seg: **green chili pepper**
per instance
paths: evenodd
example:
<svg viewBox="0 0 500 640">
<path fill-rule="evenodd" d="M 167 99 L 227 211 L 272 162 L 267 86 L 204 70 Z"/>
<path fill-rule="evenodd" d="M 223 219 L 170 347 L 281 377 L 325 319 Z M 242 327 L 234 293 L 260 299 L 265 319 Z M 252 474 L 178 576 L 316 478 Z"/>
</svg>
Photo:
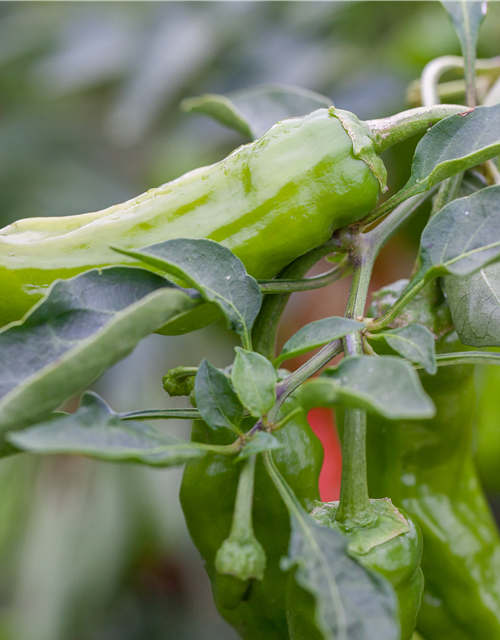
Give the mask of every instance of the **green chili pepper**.
<svg viewBox="0 0 500 640">
<path fill-rule="evenodd" d="M 349 539 L 348 548 L 349 554 L 370 571 L 381 574 L 392 584 L 398 601 L 401 630 L 400 640 L 410 640 L 414 631 L 422 595 L 423 579 L 420 563 L 422 552 L 422 536 L 418 527 L 408 515 L 400 511 L 387 499 L 370 501 L 378 517 L 371 526 L 364 527 L 356 526 L 347 529 L 335 520 L 339 502 L 322 503 L 316 507 L 311 514 L 319 524 L 334 528 Z M 287 606 L 290 640 L 322 640 L 323 636 L 315 625 L 315 604 L 312 597 L 298 585 L 291 574 L 288 581 Z"/>
<path fill-rule="evenodd" d="M 235 462 L 233 457 L 208 455 L 201 459 L 189 462 L 185 469 L 180 494 L 181 502 L 190 534 L 205 562 L 206 569 L 210 578 L 215 601 L 220 614 L 247 640 L 288 640 L 285 602 L 286 574 L 280 570 L 279 561 L 287 552 L 290 533 L 290 524 L 288 511 L 267 473 L 259 456 L 256 463 L 253 511 L 255 538 L 264 550 L 267 560 L 262 581 L 258 576 L 245 580 L 244 571 L 240 571 L 239 577 L 220 573 L 228 559 L 228 539 L 240 546 L 249 531 L 248 527 L 235 532 L 233 513 L 237 496 L 240 492 L 239 483 L 241 463 Z M 294 490 L 303 506 L 310 511 L 319 497 L 318 483 L 323 457 L 322 446 L 309 426 L 304 412 L 298 412 L 285 427 L 274 433 L 284 447 L 273 452 L 273 457 L 280 471 Z M 210 430 L 203 421 L 196 421 L 193 426 L 192 440 L 201 442 L 227 444 L 234 440 L 234 433 L 227 429 Z M 262 567 L 262 557 L 251 540 L 251 562 L 257 559 L 256 568 Z M 291 397 L 285 401 L 282 412 L 288 414 L 300 405 Z M 244 419 L 243 427 L 253 425 L 253 419 Z M 229 574 L 234 566 L 233 558 L 229 558 Z"/>
<path fill-rule="evenodd" d="M 430 420 L 400 422 L 369 416 L 367 448 L 369 485 L 371 494 L 377 497 L 389 497 L 413 517 L 422 530 L 424 545 L 422 564 L 425 579 L 424 596 L 417 624 L 417 628 L 427 640 L 476 640 L 480 638 L 500 639 L 500 543 L 498 532 L 481 489 L 473 463 L 471 443 L 475 403 L 473 365 L 441 367 L 435 377 L 421 372 L 423 386 L 436 405 L 437 415 Z M 397 326 L 413 321 L 425 324 L 437 337 L 437 348 L 440 352 L 464 350 L 453 330 L 447 303 L 437 282 L 423 290 L 396 321 Z M 399 294 L 394 290 L 376 300 L 377 316 Z"/>
<path fill-rule="evenodd" d="M 477 366 L 476 371 L 477 392 L 476 421 L 476 434 L 474 452 L 474 458 L 482 484 L 486 491 L 496 494 L 500 493 L 500 368 L 493 366 Z"/>
<path fill-rule="evenodd" d="M 71 277 L 90 268 L 138 262 L 112 250 L 110 245 L 136 249 L 174 238 L 210 238 L 228 247 L 243 261 L 249 274 L 257 278 L 270 278 L 299 256 L 327 241 L 336 229 L 358 222 L 372 210 L 385 183 L 386 171 L 378 153 L 404 138 L 424 130 L 431 123 L 463 108 L 440 105 L 434 109 L 412 110 L 384 120 L 362 123 L 351 113 L 334 109 L 319 109 L 306 116 L 280 121 L 258 140 L 237 149 L 223 160 L 211 166 L 199 168 L 127 202 L 97 212 L 65 217 L 23 219 L 0 230 L 0 326 L 22 317 L 43 295 L 54 279 Z M 204 326 L 219 316 L 218 309 L 205 306 L 163 328 L 162 332 L 170 334 L 184 333 Z"/>
</svg>

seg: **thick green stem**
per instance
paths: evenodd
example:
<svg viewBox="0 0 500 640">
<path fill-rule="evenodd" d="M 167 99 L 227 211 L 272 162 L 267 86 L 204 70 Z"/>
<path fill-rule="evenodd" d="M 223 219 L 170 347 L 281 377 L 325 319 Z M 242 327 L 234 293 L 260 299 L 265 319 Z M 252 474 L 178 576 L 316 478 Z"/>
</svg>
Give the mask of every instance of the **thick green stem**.
<svg viewBox="0 0 500 640">
<path fill-rule="evenodd" d="M 123 420 L 133 420 L 180 419 L 192 420 L 201 419 L 201 415 L 197 409 L 169 409 L 147 410 L 124 413 L 117 414 L 117 417 Z"/>
<path fill-rule="evenodd" d="M 422 107 L 405 111 L 390 117 L 376 120 L 364 121 L 369 128 L 378 153 L 382 152 L 391 146 L 420 133 L 424 133 L 430 125 L 434 124 L 449 116 L 467 111 L 467 107 L 459 105 L 435 105 L 427 107 Z"/>
<path fill-rule="evenodd" d="M 345 409 L 345 422 L 342 452 L 342 468 L 340 502 L 335 518 L 347 529 L 354 526 L 367 526 L 373 523 L 377 517 L 372 507 L 369 499 L 366 468 L 366 411 L 358 409 Z"/>
<path fill-rule="evenodd" d="M 340 501 L 336 519 L 347 529 L 356 526 L 367 526 L 373 523 L 377 517 L 370 503 L 368 489 L 366 463 L 366 411 L 347 407 L 345 411 L 344 436 L 342 450 L 342 467 Z M 367 298 L 370 279 L 378 247 L 366 241 L 366 237 L 360 234 L 353 245 L 351 257 L 354 265 L 353 278 L 345 316 L 356 319 L 363 316 Z M 363 355 L 362 335 L 358 332 L 344 337 L 344 351 L 347 356 Z"/>
</svg>

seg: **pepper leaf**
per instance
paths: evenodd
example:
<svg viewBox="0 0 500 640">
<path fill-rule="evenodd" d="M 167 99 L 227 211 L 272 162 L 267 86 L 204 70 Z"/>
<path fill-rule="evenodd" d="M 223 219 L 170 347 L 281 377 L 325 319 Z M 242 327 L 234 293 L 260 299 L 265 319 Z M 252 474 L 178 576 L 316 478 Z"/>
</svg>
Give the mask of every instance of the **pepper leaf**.
<svg viewBox="0 0 500 640">
<path fill-rule="evenodd" d="M 311 594 L 315 600 L 315 623 L 324 640 L 397 640 L 400 636 L 396 597 L 390 583 L 380 575 L 369 571 L 348 555 L 348 539 L 336 530 L 318 524 L 301 506 L 293 492 L 283 479 L 269 454 L 264 454 L 265 467 L 289 510 L 292 530 L 287 558 L 282 559 L 282 569 L 286 570 L 296 567 L 294 578 L 297 584 Z M 289 611 L 291 616 L 296 612 L 293 608 Z"/>
<path fill-rule="evenodd" d="M 460 340 L 463 344 L 477 347 L 500 346 L 500 263 L 494 263 L 469 276 L 454 276 L 445 278 L 445 287 L 454 325 Z"/>
<path fill-rule="evenodd" d="M 421 324 L 412 323 L 404 327 L 372 335 L 370 339 L 375 341 L 382 340 L 387 343 L 389 347 L 405 358 L 417 364 L 422 365 L 427 372 L 432 375 L 436 374 L 437 369 L 434 337 L 430 330 Z"/>
<path fill-rule="evenodd" d="M 227 318 L 229 327 L 241 336 L 245 345 L 250 345 L 250 333 L 262 302 L 262 296 L 257 281 L 246 273 L 244 265 L 230 250 L 216 242 L 206 239 L 193 239 L 179 238 L 152 245 L 139 250 L 128 250 L 112 247 L 117 251 L 152 265 L 179 278 L 199 291 L 206 302 L 215 303 Z"/>
<path fill-rule="evenodd" d="M 195 381 L 195 395 L 197 407 L 206 423 L 214 429 L 221 428 L 228 428 L 234 430 L 241 422 L 243 415 L 243 407 L 230 382 L 226 375 L 211 365 L 205 358 L 199 366 Z"/>
<path fill-rule="evenodd" d="M 88 392 L 83 395 L 80 406 L 75 414 L 55 413 L 45 421 L 19 432 L 7 432 L 6 439 L 16 447 L 24 451 L 40 454 L 78 454 L 104 460 L 137 462 L 157 467 L 164 467 L 182 464 L 192 459 L 203 457 L 209 450 L 202 445 L 163 435 L 141 422 L 120 420 L 117 416 L 100 397 L 93 393 Z"/>
<path fill-rule="evenodd" d="M 158 275 L 146 270 L 129 267 L 111 267 L 100 270 L 91 270 L 68 280 L 56 281 L 47 296 L 32 309 L 22 322 L 13 323 L 0 331 L 0 432 L 21 428 L 39 421 L 69 398 L 85 389 L 110 367 L 130 353 L 139 341 L 179 314 L 200 304 Z"/>
<path fill-rule="evenodd" d="M 243 448 L 234 461 L 240 461 L 252 455 L 266 451 L 274 450 L 283 448 L 285 446 L 273 435 L 264 431 L 258 431 L 244 446 Z"/>
<path fill-rule="evenodd" d="M 237 353 L 232 372 L 232 380 L 237 394 L 243 404 L 253 416 L 260 417 L 266 414 L 276 401 L 277 372 L 271 363 L 263 356 L 255 352 L 249 351 L 236 347 Z"/>
<path fill-rule="evenodd" d="M 183 100 L 180 107 L 186 112 L 203 114 L 213 118 L 225 126 L 235 130 L 251 140 L 259 138 L 274 124 L 280 120 L 305 114 L 317 109 L 331 106 L 332 102 L 329 98 L 303 88 L 283 85 L 265 84 L 225 95 L 207 94 Z"/>
<path fill-rule="evenodd" d="M 442 3 L 446 10 L 460 41 L 462 52 L 464 59 L 464 67 L 467 90 L 471 92 L 472 103 L 468 98 L 468 104 L 475 104 L 475 71 L 476 49 L 479 28 L 484 20 L 487 12 L 487 2 L 459 0 L 461 1 L 443 1 Z"/>
<path fill-rule="evenodd" d="M 480 164 L 500 154 L 500 105 L 488 106 L 477 107 L 463 113 L 450 116 L 435 124 L 427 134 L 423 136 L 415 151 L 410 178 L 407 183 L 390 201 L 400 202 L 412 196 L 425 191 L 443 180 Z"/>
<path fill-rule="evenodd" d="M 411 365 L 400 357 L 390 356 L 371 357 L 367 356 L 345 357 L 338 366 L 326 370 L 319 379 L 312 380 L 304 384 L 300 391 L 301 402 L 306 410 L 315 407 L 327 407 L 332 408 L 337 404 L 363 409 L 392 420 L 407 419 L 430 418 L 435 414 L 435 408 L 430 398 L 425 394 L 418 376 Z"/>
<path fill-rule="evenodd" d="M 324 345 L 334 340 L 353 332 L 362 330 L 366 324 L 349 319 L 340 317 L 331 317 L 315 321 L 304 326 L 286 342 L 279 356 L 274 361 L 275 366 L 279 366 L 284 361 L 301 355 L 313 349 Z"/>
<path fill-rule="evenodd" d="M 454 200 L 444 207 L 432 218 L 422 233 L 420 251 L 421 265 L 420 274 L 426 277 L 444 275 L 465 275 L 473 273 L 490 263 L 500 259 L 500 184 L 480 190 L 469 196 Z"/>
</svg>

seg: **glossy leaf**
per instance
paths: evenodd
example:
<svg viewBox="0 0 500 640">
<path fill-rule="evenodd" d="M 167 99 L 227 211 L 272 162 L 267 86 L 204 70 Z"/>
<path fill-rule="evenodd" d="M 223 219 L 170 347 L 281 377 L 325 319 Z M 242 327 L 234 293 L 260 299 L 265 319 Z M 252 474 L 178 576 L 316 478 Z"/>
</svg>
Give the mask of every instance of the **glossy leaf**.
<svg viewBox="0 0 500 640">
<path fill-rule="evenodd" d="M 400 357 L 388 356 L 373 357 L 367 356 L 345 357 L 337 367 L 325 370 L 320 379 L 305 384 L 301 396 L 309 409 L 311 401 L 307 402 L 307 394 L 314 398 L 317 406 L 326 406 L 331 407 L 337 404 L 363 409 L 376 413 L 386 418 L 395 420 L 404 419 L 431 418 L 435 413 L 434 405 L 423 389 L 418 376 L 411 365 Z"/>
<path fill-rule="evenodd" d="M 405 358 L 417 364 L 422 365 L 427 372 L 432 375 L 436 373 L 437 369 L 435 347 L 435 340 L 433 334 L 423 325 L 413 323 L 404 327 L 372 335 L 370 339 L 377 341 L 382 340 L 386 342 L 389 347 Z"/>
<path fill-rule="evenodd" d="M 350 333 L 362 330 L 365 326 L 364 324 L 350 319 L 339 317 L 329 317 L 313 322 L 303 327 L 286 342 L 280 354 L 274 363 L 276 367 L 286 360 L 296 357 Z"/>
<path fill-rule="evenodd" d="M 287 557 L 282 560 L 282 569 L 296 568 L 294 577 L 298 585 L 310 593 L 315 599 L 315 623 L 325 640 L 396 640 L 401 636 L 397 617 L 397 604 L 394 592 L 389 582 L 379 574 L 371 573 L 347 554 L 348 539 L 334 529 L 320 525 L 304 510 L 268 455 L 264 459 L 269 473 L 289 510 L 292 530 Z"/>
<path fill-rule="evenodd" d="M 197 407 L 203 419 L 212 429 L 227 428 L 234 430 L 241 422 L 243 415 L 243 407 L 227 376 L 204 359 L 199 366 L 195 381 L 195 395 Z"/>
<path fill-rule="evenodd" d="M 445 278 L 445 287 L 454 325 L 461 342 L 466 345 L 478 347 L 500 346 L 500 262 L 488 266 L 469 276 L 460 277 L 456 276 Z"/>
<path fill-rule="evenodd" d="M 473 273 L 490 263 L 500 259 L 500 184 L 479 191 L 467 197 L 454 200 L 438 212 L 430 221 L 422 233 L 420 250 L 421 264 L 420 275 L 425 277 L 443 275 L 465 275 Z"/>
<path fill-rule="evenodd" d="M 163 435 L 141 422 L 120 420 L 101 398 L 95 394 L 89 392 L 83 395 L 80 407 L 75 414 L 55 413 L 45 421 L 21 431 L 7 433 L 6 438 L 11 444 L 24 451 L 40 454 L 77 454 L 105 460 L 139 462 L 150 466 L 163 467 L 182 464 L 192 459 L 204 456 L 208 449 L 202 445 Z"/>
<path fill-rule="evenodd" d="M 277 373 L 272 364 L 263 356 L 258 353 L 236 348 L 237 353 L 232 370 L 232 379 L 236 392 L 242 403 L 254 417 L 263 417 L 276 401 L 276 393 Z"/>
<path fill-rule="evenodd" d="M 475 104 L 475 72 L 476 48 L 479 29 L 487 13 L 487 2 L 459 0 L 460 1 L 443 1 L 442 3 L 447 11 L 461 44 L 462 53 L 464 58 L 464 67 L 467 91 L 468 95 L 468 104 Z"/>
<path fill-rule="evenodd" d="M 0 332 L 0 431 L 18 429 L 38 421 L 61 405 L 65 400 L 87 388 L 110 367 L 130 353 L 139 341 L 179 314 L 200 304 L 158 275 L 145 270 L 128 267 L 111 267 L 100 270 L 92 270 L 67 280 L 55 282 L 49 293 L 25 318 L 23 323 L 13 323 Z"/>
<path fill-rule="evenodd" d="M 245 445 L 235 460 L 242 460 L 254 454 L 261 453 L 265 451 L 270 451 L 283 448 L 285 446 L 273 435 L 264 431 L 258 431 Z"/>
<path fill-rule="evenodd" d="M 237 131 L 251 140 L 259 137 L 275 123 L 286 118 L 303 115 L 319 108 L 327 108 L 332 105 L 332 101 L 327 97 L 299 87 L 271 84 L 258 86 L 225 95 L 205 94 L 198 97 L 185 99 L 181 104 L 181 108 L 187 112 L 200 113 L 211 117 L 224 125 Z"/>
<path fill-rule="evenodd" d="M 230 328 L 241 336 L 245 345 L 250 345 L 250 332 L 261 305 L 262 297 L 257 281 L 246 273 L 244 265 L 230 250 L 216 242 L 206 239 L 190 239 L 180 238 L 170 240 L 135 251 L 126 250 L 115 247 L 117 251 L 152 265 L 179 278 L 199 291 L 206 301 L 216 304 L 226 316 Z"/>
<path fill-rule="evenodd" d="M 500 104 L 488 107 L 480 107 L 447 117 L 433 126 L 417 145 L 413 161 L 410 179 L 404 187 L 391 199 L 394 203 L 403 201 L 413 195 L 424 192 L 439 182 L 480 164 L 500 154 Z"/>
</svg>

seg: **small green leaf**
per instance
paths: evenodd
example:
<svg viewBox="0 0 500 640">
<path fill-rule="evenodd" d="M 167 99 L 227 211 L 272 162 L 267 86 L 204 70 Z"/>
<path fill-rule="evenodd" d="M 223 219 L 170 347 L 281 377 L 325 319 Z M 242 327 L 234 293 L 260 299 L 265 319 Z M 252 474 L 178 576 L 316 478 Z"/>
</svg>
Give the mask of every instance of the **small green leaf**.
<svg viewBox="0 0 500 640">
<path fill-rule="evenodd" d="M 313 380 L 304 384 L 301 394 L 307 407 L 311 407 L 306 394 L 311 394 L 318 406 L 332 407 L 337 404 L 363 409 L 393 420 L 406 419 L 431 418 L 435 413 L 435 408 L 430 398 L 425 394 L 417 374 L 409 363 L 399 357 L 389 356 L 372 357 L 366 356 L 345 357 L 338 366 L 325 371 L 319 381 Z M 332 389 L 327 389 L 326 381 L 330 382 Z M 311 391 L 307 390 L 311 384 Z"/>
<path fill-rule="evenodd" d="M 170 240 L 135 251 L 112 247 L 117 251 L 151 265 L 177 277 L 200 292 L 205 301 L 216 304 L 227 318 L 229 327 L 241 336 L 244 344 L 249 347 L 251 329 L 261 306 L 262 296 L 257 281 L 246 273 L 244 265 L 230 250 L 218 243 L 207 239 L 193 239 L 180 238 Z"/>
<path fill-rule="evenodd" d="M 429 374 L 434 375 L 437 371 L 435 347 L 435 340 L 431 331 L 422 325 L 413 323 L 404 327 L 377 334 L 371 336 L 370 340 L 384 340 L 392 349 L 405 358 L 417 364 L 422 365 Z"/>
<path fill-rule="evenodd" d="M 274 362 L 275 366 L 279 366 L 284 361 L 301 355 L 315 348 L 320 347 L 334 340 L 342 337 L 350 333 L 362 330 L 366 326 L 362 323 L 350 319 L 339 317 L 330 317 L 315 321 L 303 327 L 286 342 L 279 356 Z"/>
<path fill-rule="evenodd" d="M 301 506 L 293 492 L 283 479 L 269 454 L 264 454 L 264 460 L 269 474 L 289 510 L 292 530 L 287 558 L 282 559 L 283 571 L 296 567 L 294 578 L 297 584 L 311 594 L 315 600 L 314 616 L 317 628 L 325 640 L 396 640 L 401 637 L 397 613 L 397 601 L 391 585 L 382 575 L 370 572 L 348 554 L 348 538 L 332 528 L 319 525 Z M 292 607 L 289 612 L 292 620 L 296 610 Z"/>
<path fill-rule="evenodd" d="M 89 271 L 67 280 L 55 282 L 47 296 L 36 305 L 23 322 L 11 324 L 0 332 L 0 361 L 3 365 L 0 370 L 0 433 L 9 430 L 18 429 L 41 420 L 70 397 L 84 390 L 114 364 L 130 353 L 140 340 L 162 326 L 169 320 L 199 304 L 159 275 L 146 270 L 129 267 L 111 267 Z"/>
<path fill-rule="evenodd" d="M 283 448 L 284 446 L 276 437 L 269 433 L 264 431 L 258 431 L 244 446 L 240 453 L 236 458 L 236 462 L 242 460 L 252 455 L 266 451 L 274 450 Z"/>
<path fill-rule="evenodd" d="M 254 417 L 263 417 L 276 401 L 276 395 L 277 373 L 272 364 L 263 356 L 255 352 L 248 351 L 240 348 L 236 348 L 237 353 L 232 372 L 232 380 L 237 394 L 243 404 Z"/>
<path fill-rule="evenodd" d="M 442 1 L 460 41 L 465 65 L 464 69 L 468 96 L 467 104 L 475 104 L 475 72 L 476 48 L 479 29 L 487 13 L 487 2 L 459 0 L 459 1 Z"/>
<path fill-rule="evenodd" d="M 332 106 L 332 102 L 329 98 L 308 90 L 292 86 L 270 84 L 257 86 L 225 95 L 205 94 L 198 97 L 185 99 L 180 105 L 184 111 L 204 114 L 216 120 L 222 124 L 237 131 L 251 140 L 259 137 L 275 123 L 283 119 L 306 114 L 316 109 Z"/>
<path fill-rule="evenodd" d="M 204 359 L 199 366 L 195 381 L 195 395 L 197 407 L 206 423 L 214 429 L 221 428 L 228 428 L 234 431 L 241 422 L 243 415 L 243 407 L 227 376 Z"/>
<path fill-rule="evenodd" d="M 77 454 L 110 461 L 124 461 L 137 462 L 157 467 L 164 467 L 182 464 L 192 459 L 203 457 L 209 449 L 202 445 L 163 435 L 141 422 L 120 420 L 101 398 L 95 394 L 89 392 L 83 395 L 81 405 L 75 414 L 56 413 L 47 420 L 25 430 L 6 434 L 6 439 L 20 450 L 40 454 Z"/>
</svg>

